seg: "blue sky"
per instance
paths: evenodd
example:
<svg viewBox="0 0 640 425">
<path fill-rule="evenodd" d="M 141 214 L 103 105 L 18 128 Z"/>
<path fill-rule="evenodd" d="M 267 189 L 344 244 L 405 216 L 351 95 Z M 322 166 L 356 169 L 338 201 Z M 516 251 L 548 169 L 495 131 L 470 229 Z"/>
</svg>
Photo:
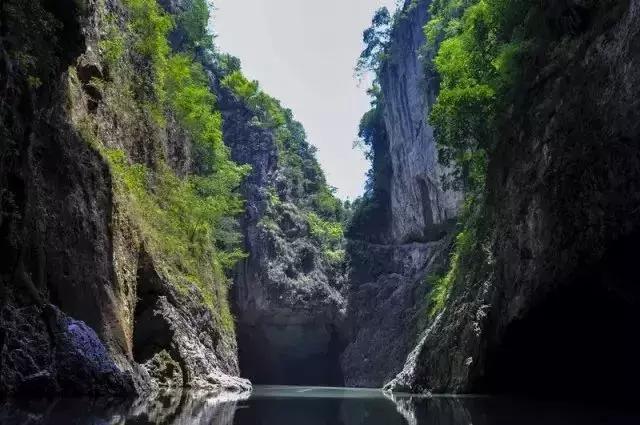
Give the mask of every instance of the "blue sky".
<svg viewBox="0 0 640 425">
<path fill-rule="evenodd" d="M 344 199 L 362 195 L 365 173 L 369 166 L 361 151 L 352 148 L 353 141 L 357 138 L 357 128 L 361 115 L 370 108 L 365 83 L 358 87 L 353 71 L 356 60 L 362 48 L 361 33 L 369 24 L 374 11 L 383 4 L 393 10 L 396 0 L 215 0 L 214 29 L 217 35 L 216 43 L 222 51 L 230 53 L 241 59 L 244 73 L 250 78 L 259 80 L 264 90 L 281 101 L 283 105 L 293 110 L 295 116 L 306 128 L 309 141 L 318 148 L 318 157 L 330 184 L 338 188 L 338 195 Z"/>
</svg>

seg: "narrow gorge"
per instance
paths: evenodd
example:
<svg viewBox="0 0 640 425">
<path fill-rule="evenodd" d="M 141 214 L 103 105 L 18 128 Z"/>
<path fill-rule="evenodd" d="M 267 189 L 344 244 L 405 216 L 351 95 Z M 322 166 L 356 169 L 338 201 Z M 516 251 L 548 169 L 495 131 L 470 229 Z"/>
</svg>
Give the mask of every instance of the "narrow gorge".
<svg viewBox="0 0 640 425">
<path fill-rule="evenodd" d="M 405 0 L 394 14 L 380 8 L 364 35 L 365 47 L 356 70 L 371 76 L 371 109 L 363 116 L 358 137 L 371 164 L 363 196 L 343 202 L 328 182 L 314 147 L 293 112 L 244 75 L 239 59 L 220 51 L 214 43 L 210 5 L 204 0 L 3 0 L 0 21 L 0 396 L 85 395 L 153 395 L 172 387 L 247 394 L 255 384 L 382 388 L 388 393 L 474 393 L 607 399 L 615 391 L 634 397 L 640 347 L 633 336 L 640 319 L 640 289 L 633 265 L 640 221 L 640 0 Z"/>
</svg>

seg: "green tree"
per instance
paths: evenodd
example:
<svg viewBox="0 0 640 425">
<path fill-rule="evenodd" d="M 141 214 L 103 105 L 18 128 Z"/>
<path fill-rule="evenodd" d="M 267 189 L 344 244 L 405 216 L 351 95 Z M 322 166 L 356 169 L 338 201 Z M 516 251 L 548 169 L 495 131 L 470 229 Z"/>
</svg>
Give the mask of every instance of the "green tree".
<svg viewBox="0 0 640 425">
<path fill-rule="evenodd" d="M 371 22 L 371 26 L 363 32 L 363 42 L 365 46 L 358 59 L 355 70 L 357 75 L 361 77 L 365 73 L 369 71 L 377 71 L 384 58 L 385 51 L 390 39 L 390 35 L 392 19 L 388 9 L 386 7 L 382 7 L 375 12 Z"/>
<path fill-rule="evenodd" d="M 184 11 L 178 15 L 177 22 L 178 27 L 182 29 L 186 36 L 186 49 L 213 49 L 213 35 L 209 32 L 208 27 L 210 15 L 208 0 L 186 0 L 184 4 Z"/>
<path fill-rule="evenodd" d="M 433 64 L 441 79 L 439 95 L 432 109 L 430 120 L 435 127 L 439 148 L 440 160 L 453 170 L 445 184 L 468 191 L 479 191 L 483 188 L 486 171 L 487 154 L 495 144 L 496 132 L 496 121 L 508 103 L 508 97 L 519 76 L 519 63 L 526 47 L 524 26 L 527 14 L 532 4 L 531 0 L 474 0 L 439 0 L 431 6 L 432 18 L 424 28 L 429 47 L 438 51 Z"/>
</svg>

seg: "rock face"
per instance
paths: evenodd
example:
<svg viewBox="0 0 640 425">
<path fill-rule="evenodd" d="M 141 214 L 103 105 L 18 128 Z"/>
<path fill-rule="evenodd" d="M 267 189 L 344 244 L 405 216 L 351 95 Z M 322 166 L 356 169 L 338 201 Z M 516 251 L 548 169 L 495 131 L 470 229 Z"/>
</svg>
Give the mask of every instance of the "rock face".
<svg viewBox="0 0 640 425">
<path fill-rule="evenodd" d="M 358 241 L 350 241 L 351 268 L 349 294 L 349 323 L 348 328 L 349 342 L 341 358 L 346 385 L 360 387 L 380 387 L 391 379 L 402 367 L 408 353 L 416 343 L 422 321 L 426 320 L 427 314 L 425 310 L 426 298 L 430 288 L 425 279 L 427 275 L 444 269 L 451 246 L 451 238 L 447 236 L 438 241 L 401 245 L 379 245 Z"/>
<path fill-rule="evenodd" d="M 164 132 L 155 133 L 150 129 L 148 116 L 130 116 L 130 122 L 110 114 L 108 106 L 114 100 L 94 84 L 95 79 L 110 79 L 107 67 L 98 59 L 98 38 L 105 30 L 105 10 L 124 20 L 120 2 L 71 1 L 7 1 L 1 7 L 14 18 L 0 44 L 0 293 L 0 394 L 66 393 L 81 394 L 121 394 L 150 391 L 159 384 L 150 376 L 164 376 L 163 380 L 197 388 L 247 390 L 249 382 L 239 378 L 235 340 L 229 339 L 216 323 L 200 294 L 194 291 L 179 291 L 149 250 L 125 209 L 123 199 L 115 196 L 110 168 L 83 131 L 82 123 L 92 121 L 110 148 L 119 148 L 144 163 L 158 155 L 158 149 L 165 151 L 177 174 L 190 168 L 190 153 L 182 129 L 169 120 Z M 23 72 L 24 60 L 43 65 L 28 76 Z"/>
<path fill-rule="evenodd" d="M 317 241 L 312 238 L 303 207 L 304 195 L 292 188 L 286 176 L 281 153 L 276 144 L 275 133 L 256 123 L 255 115 L 244 102 L 225 89 L 219 88 L 219 100 L 224 119 L 224 134 L 235 162 L 251 164 L 252 172 L 242 187 L 246 200 L 246 212 L 242 220 L 245 248 L 249 255 L 237 268 L 233 291 L 242 373 L 254 383 L 289 384 L 342 385 L 343 381 L 338 358 L 341 348 L 341 329 L 344 317 L 345 303 L 342 292 L 344 277 L 342 268 L 329 263 Z"/>
<path fill-rule="evenodd" d="M 117 395 L 121 391 L 134 391 L 134 386 L 131 377 L 119 369 L 94 331 L 84 323 L 71 319 L 49 303 L 42 308 L 33 306 L 21 308 L 10 306 L 5 307 L 2 313 L 3 329 L 3 348 L 2 352 L 3 368 L 2 383 L 5 390 L 10 393 L 45 395 L 68 389 L 78 394 L 108 394 Z"/>
<path fill-rule="evenodd" d="M 640 2 L 636 0 L 595 3 L 569 0 L 544 6 L 546 23 L 557 33 L 559 42 L 551 42 L 541 65 L 528 80 L 526 105 L 512 112 L 511 124 L 491 161 L 488 186 L 496 224 L 493 273 L 471 277 L 454 290 L 450 304 L 431 326 L 399 376 L 387 387 L 394 390 L 477 391 L 504 392 L 584 393 L 614 388 L 621 393 L 638 391 L 631 387 L 640 374 L 635 358 L 640 350 L 632 335 L 639 320 L 637 274 L 633 267 L 640 223 L 639 150 L 640 75 L 636 70 L 640 61 Z"/>
<path fill-rule="evenodd" d="M 436 96 L 437 82 L 435 77 L 425 78 L 423 59 L 419 51 L 424 42 L 423 27 L 428 19 L 429 1 L 407 1 L 401 16 L 393 27 L 388 55 L 380 72 L 384 118 L 388 142 L 377 149 L 389 149 L 388 154 L 380 154 L 390 158 L 389 199 L 390 210 L 386 234 L 368 239 L 383 242 L 376 243 L 354 240 L 348 244 L 351 263 L 348 303 L 348 344 L 341 358 L 346 384 L 353 386 L 380 387 L 401 370 L 407 355 L 414 346 L 427 316 L 425 306 L 430 287 L 425 278 L 445 269 L 452 243 L 451 234 L 461 199 L 460 193 L 442 190 L 441 179 L 444 171 L 438 163 L 437 150 L 432 128 L 427 122 L 427 114 Z M 372 234 L 379 229 L 371 229 Z"/>
<path fill-rule="evenodd" d="M 456 217 L 461 198 L 459 191 L 443 190 L 441 179 L 446 171 L 439 163 L 433 129 L 426 120 L 437 94 L 438 82 L 437 74 L 425 73 L 425 62 L 432 60 L 421 53 L 425 40 L 423 30 L 429 16 L 428 10 L 431 0 L 407 1 L 401 16 L 392 29 L 388 57 L 385 61 L 380 72 L 380 82 L 383 95 L 384 120 L 388 137 L 392 174 L 390 190 L 391 221 L 390 225 L 391 239 L 396 243 L 436 240 L 443 236 L 440 227 Z"/>
</svg>

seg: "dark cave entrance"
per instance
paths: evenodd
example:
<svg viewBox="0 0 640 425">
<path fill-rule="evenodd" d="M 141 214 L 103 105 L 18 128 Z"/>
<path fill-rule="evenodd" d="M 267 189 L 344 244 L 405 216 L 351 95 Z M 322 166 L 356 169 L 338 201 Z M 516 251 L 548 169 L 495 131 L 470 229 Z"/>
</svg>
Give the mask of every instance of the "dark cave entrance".
<svg viewBox="0 0 640 425">
<path fill-rule="evenodd" d="M 133 356 L 135 361 L 141 364 L 146 362 L 163 350 L 173 354 L 172 344 L 173 332 L 167 318 L 161 312 L 160 297 L 162 296 L 160 279 L 155 270 L 152 259 L 143 249 L 139 254 L 139 260 L 137 274 L 137 299 L 135 310 L 133 340 Z"/>
<path fill-rule="evenodd" d="M 257 385 L 341 386 L 345 385 L 340 363 L 340 355 L 344 347 L 337 328 L 332 325 L 275 325 L 271 324 L 249 325 L 239 323 L 237 329 L 241 375 Z"/>
<path fill-rule="evenodd" d="M 477 392 L 502 393 L 560 399 L 625 401 L 637 394 L 640 380 L 640 285 L 636 264 L 640 234 L 616 244 L 596 267 L 590 267 L 577 278 L 555 291 L 539 304 L 523 319 L 510 325 L 498 348 L 488 353 L 486 375 L 487 379 L 478 386 Z"/>
</svg>

